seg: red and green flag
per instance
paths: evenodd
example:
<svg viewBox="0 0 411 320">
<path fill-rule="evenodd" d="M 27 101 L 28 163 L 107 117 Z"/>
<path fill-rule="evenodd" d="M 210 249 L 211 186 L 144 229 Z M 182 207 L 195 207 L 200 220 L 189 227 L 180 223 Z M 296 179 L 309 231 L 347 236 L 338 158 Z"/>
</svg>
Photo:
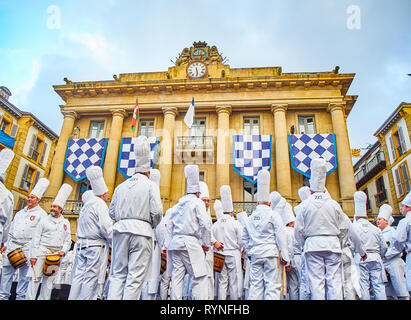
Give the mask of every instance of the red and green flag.
<svg viewBox="0 0 411 320">
<path fill-rule="evenodd" d="M 137 96 L 136 103 L 136 104 L 133 111 L 132 124 L 132 129 L 133 133 L 136 126 L 137 117 L 138 119 L 139 117 L 139 111 L 138 102 L 138 98 Z"/>
</svg>

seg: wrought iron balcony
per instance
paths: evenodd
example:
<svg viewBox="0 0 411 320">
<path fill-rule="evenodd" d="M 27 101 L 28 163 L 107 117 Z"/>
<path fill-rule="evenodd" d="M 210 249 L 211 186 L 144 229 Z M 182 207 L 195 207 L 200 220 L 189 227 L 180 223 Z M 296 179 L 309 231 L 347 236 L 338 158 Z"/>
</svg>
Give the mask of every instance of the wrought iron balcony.
<svg viewBox="0 0 411 320">
<path fill-rule="evenodd" d="M 178 151 L 185 150 L 214 150 L 214 137 L 212 136 L 179 136 L 178 138 L 177 136 L 176 150 L 180 150 Z"/>
<path fill-rule="evenodd" d="M 249 216 L 256 208 L 257 204 L 256 202 L 233 202 L 234 213 L 237 214 L 241 212 L 246 211 Z"/>
<path fill-rule="evenodd" d="M 357 190 L 358 189 L 377 174 L 386 168 L 386 161 L 385 161 L 383 151 L 379 152 L 366 164 L 365 169 L 363 169 L 358 173 L 357 173 L 355 177 L 356 183 Z"/>
<path fill-rule="evenodd" d="M 214 136 L 179 136 L 177 138 L 174 156 L 174 163 L 199 164 L 203 163 L 212 164 L 214 161 Z"/>
<path fill-rule="evenodd" d="M 71 200 L 67 201 L 64 207 L 63 213 L 66 214 L 71 214 L 78 215 L 83 205 L 83 203 L 84 202 L 80 201 Z"/>
</svg>

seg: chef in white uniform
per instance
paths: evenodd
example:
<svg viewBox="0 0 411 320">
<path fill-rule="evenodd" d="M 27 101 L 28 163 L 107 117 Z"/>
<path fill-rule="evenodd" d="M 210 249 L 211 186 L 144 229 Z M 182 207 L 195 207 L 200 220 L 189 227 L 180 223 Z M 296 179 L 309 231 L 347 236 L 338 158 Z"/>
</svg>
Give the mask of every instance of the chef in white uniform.
<svg viewBox="0 0 411 320">
<path fill-rule="evenodd" d="M 17 270 L 11 264 L 7 256 L 11 252 L 19 248 L 22 250 L 27 259 L 29 256 L 29 245 L 37 225 L 41 219 L 47 216 L 47 213 L 40 207 L 39 203 L 44 193 L 49 185 L 49 181 L 45 178 L 40 178 L 29 194 L 27 201 L 27 206 L 17 212 L 13 219 L 9 232 L 10 235 L 4 260 L 0 283 L 0 300 L 8 300 L 10 296 L 10 292 L 14 275 Z M 28 260 L 27 263 L 18 268 L 18 283 L 16 289 L 16 300 L 23 300 L 25 299 L 30 278 L 27 278 L 27 274 L 30 268 L 30 264 Z"/>
<path fill-rule="evenodd" d="M 249 287 L 249 277 L 250 261 L 247 257 L 247 253 L 243 244 L 241 242 L 241 251 L 242 271 L 241 269 L 243 276 L 243 287 L 241 288 L 241 292 L 240 296 L 242 300 L 247 300 Z M 248 215 L 246 211 L 241 211 L 243 212 L 239 212 L 236 216 L 238 221 L 240 222 L 242 230 L 243 231 L 245 225 L 248 218 Z"/>
<path fill-rule="evenodd" d="M 405 217 L 400 220 L 397 227 L 396 231 L 393 235 L 392 240 L 392 245 L 399 251 L 405 250 L 406 254 L 406 262 L 405 271 L 406 285 L 407 291 L 411 294 L 411 239 L 411 192 L 407 194 L 407 195 L 402 202 L 400 208 L 401 212 Z"/>
<path fill-rule="evenodd" d="M 235 220 L 233 216 L 234 212 L 232 200 L 231 189 L 229 185 L 223 185 L 220 189 L 221 200 L 224 212 L 223 217 L 214 224 L 212 228 L 212 233 L 215 238 L 224 245 L 223 249 L 219 251 L 225 257 L 223 266 L 219 276 L 218 295 L 218 300 L 226 300 L 228 291 L 231 300 L 238 300 L 241 298 L 243 283 L 243 277 L 241 267 L 241 257 L 242 227 L 239 221 Z"/>
<path fill-rule="evenodd" d="M 150 173 L 150 147 L 146 136 L 138 136 L 134 148 L 136 160 L 136 171 L 134 175 L 116 187 L 114 191 L 109 209 L 109 215 L 115 222 L 113 229 L 113 242 L 108 293 L 107 300 L 139 300 L 144 281 L 148 279 L 151 263 L 154 234 L 153 230 L 161 220 L 163 212 L 159 188 L 154 182 L 149 179 Z"/>
<path fill-rule="evenodd" d="M 98 166 L 89 166 L 86 171 L 86 175 L 91 185 L 94 195 L 82 208 L 78 220 L 76 238 L 77 238 L 76 257 L 76 264 L 73 273 L 69 300 L 96 300 L 101 287 L 98 283 L 104 283 L 109 247 L 111 247 L 112 239 L 113 222 L 109 215 L 108 208 L 106 202 L 108 198 L 108 189 L 104 180 L 102 169 Z"/>
<path fill-rule="evenodd" d="M 70 250 L 71 244 L 71 231 L 69 221 L 62 215 L 65 204 L 72 191 L 72 187 L 68 184 L 63 184 L 60 188 L 51 206 L 49 215 L 41 219 L 37 225 L 32 239 L 30 245 L 30 262 L 32 266 L 28 273 L 30 280 L 26 297 L 27 300 L 35 300 L 40 283 L 42 283 L 38 300 L 50 300 L 54 281 L 58 271 L 49 276 L 43 274 L 43 267 L 47 254 L 53 254 L 62 257 Z M 54 266 L 49 266 L 48 272 L 55 268 Z"/>
<path fill-rule="evenodd" d="M 340 227 L 342 226 L 344 213 L 338 203 L 331 198 L 329 194 L 325 192 L 326 172 L 326 161 L 321 158 L 316 158 L 311 161 L 311 168 L 310 189 L 312 193 L 309 198 L 301 203 L 301 208 L 296 218 L 295 225 L 295 237 L 298 243 L 304 246 L 304 253 L 306 261 L 306 265 L 307 279 L 312 300 L 342 300 L 343 296 L 342 285 L 343 281 L 342 274 L 342 251 L 340 241 Z"/>
<path fill-rule="evenodd" d="M 182 289 L 184 276 L 187 272 L 192 278 L 191 288 L 192 288 L 192 300 L 206 300 L 208 297 L 208 291 L 207 270 L 205 252 L 209 247 L 211 239 L 211 231 L 205 218 L 207 213 L 205 207 L 204 202 L 200 200 L 199 169 L 197 165 L 187 165 L 184 169 L 186 180 L 186 195 L 179 199 L 179 201 L 172 212 L 167 227 L 170 231 L 171 239 L 168 246 L 168 254 L 172 267 L 171 300 L 182 300 Z"/>
<path fill-rule="evenodd" d="M 11 225 L 12 217 L 14 206 L 14 198 L 11 192 L 6 188 L 4 184 L 7 170 L 12 161 L 14 157 L 14 152 L 11 150 L 6 148 L 0 151 L 0 233 L 1 249 L 1 253 L 5 252 L 6 248 L 5 246 L 8 240 L 10 225 Z"/>
<path fill-rule="evenodd" d="M 368 221 L 366 204 L 367 200 L 366 194 L 362 191 L 356 191 L 354 194 L 355 212 L 354 217 L 353 227 L 361 238 L 361 242 L 366 251 L 366 257 L 361 259 L 359 262 L 359 267 L 361 294 L 361 300 L 371 300 L 370 291 L 373 291 L 373 299 L 378 300 L 386 300 L 385 285 L 383 283 L 387 281 L 382 260 L 388 248 L 383 238 L 381 230 Z"/>
<path fill-rule="evenodd" d="M 394 220 L 392 216 L 392 208 L 389 204 L 384 204 L 380 207 L 377 219 L 377 225 L 382 232 L 382 235 L 388 247 L 388 249 L 383 259 L 384 267 L 389 276 L 385 285 L 386 289 L 386 293 L 388 300 L 392 300 L 396 299 L 403 300 L 409 300 L 409 294 L 406 288 L 405 271 L 405 261 L 401 258 L 402 254 L 402 251 L 400 251 L 392 245 L 392 238 L 396 230 L 391 225 Z"/>
<path fill-rule="evenodd" d="M 281 283 L 275 280 L 276 273 L 280 266 L 288 264 L 290 260 L 287 247 L 286 231 L 280 216 L 270 208 L 270 174 L 267 170 L 263 169 L 258 172 L 257 179 L 257 207 L 248 218 L 243 230 L 242 243 L 245 247 L 248 256 L 250 260 L 250 271 L 248 300 L 280 300 L 281 292 Z M 280 265 L 278 262 L 280 258 Z"/>
</svg>

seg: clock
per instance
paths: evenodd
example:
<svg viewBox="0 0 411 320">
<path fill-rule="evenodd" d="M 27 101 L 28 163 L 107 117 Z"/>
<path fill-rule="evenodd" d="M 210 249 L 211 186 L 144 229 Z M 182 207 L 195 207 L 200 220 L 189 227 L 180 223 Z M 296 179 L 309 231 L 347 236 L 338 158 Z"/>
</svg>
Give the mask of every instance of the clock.
<svg viewBox="0 0 411 320">
<path fill-rule="evenodd" d="M 190 63 L 187 68 L 187 73 L 188 77 L 193 78 L 200 78 L 206 76 L 207 72 L 207 68 L 205 64 L 201 62 L 198 61 Z"/>
</svg>

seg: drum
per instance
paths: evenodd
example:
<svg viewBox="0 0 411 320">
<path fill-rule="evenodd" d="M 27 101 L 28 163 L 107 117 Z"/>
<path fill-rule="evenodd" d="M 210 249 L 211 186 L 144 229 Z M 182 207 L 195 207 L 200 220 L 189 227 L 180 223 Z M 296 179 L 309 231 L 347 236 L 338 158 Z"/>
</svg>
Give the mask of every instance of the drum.
<svg viewBox="0 0 411 320">
<path fill-rule="evenodd" d="M 241 262 L 243 274 L 245 273 L 246 269 L 246 259 L 245 261 L 246 257 L 245 259 L 244 249 L 241 254 Z"/>
<path fill-rule="evenodd" d="M 164 258 L 162 255 L 161 257 L 161 263 L 160 270 L 160 274 L 162 274 L 166 271 L 167 265 L 167 258 Z"/>
<path fill-rule="evenodd" d="M 51 276 L 55 274 L 58 271 L 60 263 L 61 257 L 60 255 L 48 255 L 45 260 L 43 267 L 43 274 L 47 276 Z"/>
<path fill-rule="evenodd" d="M 216 252 L 214 252 L 214 265 L 213 267 L 214 271 L 221 272 L 222 269 L 224 264 L 225 258 L 225 256 Z"/>
<path fill-rule="evenodd" d="M 27 263 L 27 259 L 22 249 L 20 248 L 18 248 L 14 250 L 7 254 L 7 256 L 11 264 L 14 268 L 18 268 L 23 266 Z"/>
</svg>

